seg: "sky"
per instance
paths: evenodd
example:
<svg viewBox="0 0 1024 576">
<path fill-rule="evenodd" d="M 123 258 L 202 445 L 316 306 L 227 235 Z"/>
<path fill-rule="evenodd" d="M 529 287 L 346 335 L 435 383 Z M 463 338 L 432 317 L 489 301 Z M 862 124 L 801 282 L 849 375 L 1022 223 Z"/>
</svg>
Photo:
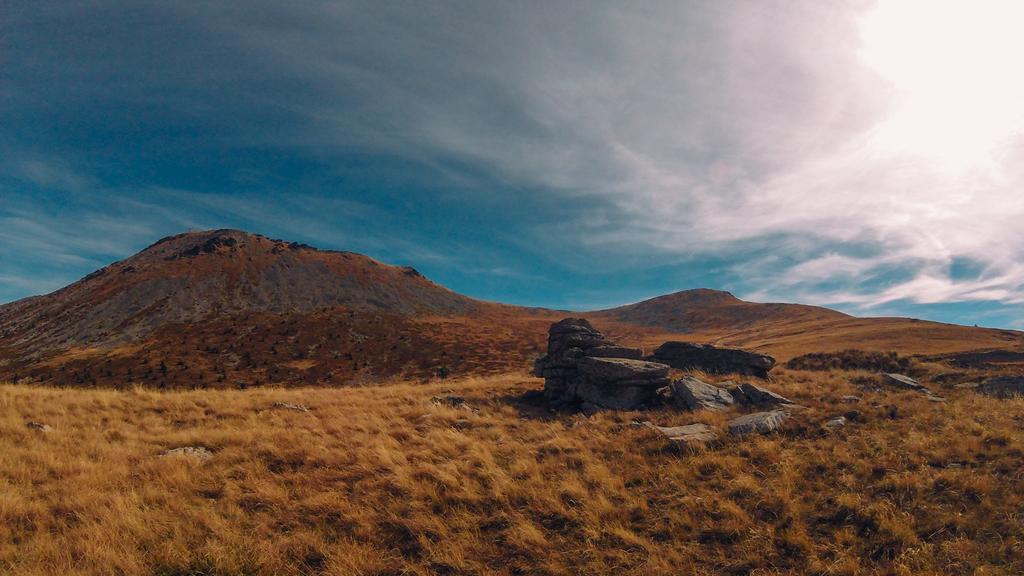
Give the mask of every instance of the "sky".
<svg viewBox="0 0 1024 576">
<path fill-rule="evenodd" d="M 746 300 L 820 304 L 861 316 L 906 316 L 1024 330 L 1024 36 L 1018 33 L 1024 5 L 1014 0 L 688 1 L 361 2 L 49 1 L 0 1 L 0 303 L 49 292 L 169 235 L 191 229 L 237 228 L 332 249 L 352 250 L 416 269 L 456 291 L 482 299 L 569 309 L 605 308 L 697 286 L 727 290 Z"/>
</svg>

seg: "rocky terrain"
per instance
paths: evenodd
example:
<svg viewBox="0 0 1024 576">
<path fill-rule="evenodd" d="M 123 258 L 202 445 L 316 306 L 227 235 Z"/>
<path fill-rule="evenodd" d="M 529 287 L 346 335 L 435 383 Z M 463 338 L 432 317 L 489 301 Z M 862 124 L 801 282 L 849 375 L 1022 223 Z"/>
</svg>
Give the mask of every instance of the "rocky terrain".
<svg viewBox="0 0 1024 576">
<path fill-rule="evenodd" d="M 902 319 L 859 319 L 816 307 L 742 302 L 727 293 L 696 289 L 609 311 L 570 313 L 481 302 L 449 291 L 410 269 L 234 231 L 214 231 L 173 236 L 56 293 L 0 306 L 0 386 L 0 571 L 22 574 L 585 574 L 1019 574 L 1024 570 L 1022 405 L 1024 398 L 1024 340 L 1019 332 L 961 327 Z"/>
<path fill-rule="evenodd" d="M 329 251 L 234 230 L 214 230 L 169 236 L 128 259 L 113 263 L 56 292 L 0 306 L 0 380 L 117 388 L 139 384 L 161 388 L 242 388 L 268 385 L 354 385 L 395 376 L 422 380 L 523 370 L 546 349 L 546 328 L 569 313 L 479 301 L 448 290 L 407 267 L 392 266 L 355 253 Z M 965 327 L 903 319 L 860 319 L 819 307 L 744 302 L 727 293 L 698 288 L 610 310 L 575 313 L 627 348 L 645 348 L 651 355 L 642 359 L 684 369 L 697 350 L 705 350 L 699 365 L 709 373 L 721 372 L 707 355 L 717 356 L 727 369 L 764 377 L 769 356 L 785 362 L 810 354 L 835 354 L 847 349 L 952 361 L 970 378 L 973 370 L 1010 369 L 1024 363 L 1024 336 L 1020 332 Z M 739 371 L 728 349 L 750 350 L 749 364 Z M 584 370 L 601 370 L 613 362 L 590 360 Z"/>
</svg>

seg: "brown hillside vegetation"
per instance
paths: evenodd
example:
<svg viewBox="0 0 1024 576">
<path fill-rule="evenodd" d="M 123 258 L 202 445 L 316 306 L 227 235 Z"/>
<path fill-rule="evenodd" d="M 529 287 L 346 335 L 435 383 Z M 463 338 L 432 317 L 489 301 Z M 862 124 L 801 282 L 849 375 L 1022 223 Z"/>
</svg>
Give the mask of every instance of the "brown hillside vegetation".
<svg viewBox="0 0 1024 576">
<path fill-rule="evenodd" d="M 694 453 L 673 452 L 650 430 L 630 424 L 635 418 L 671 426 L 703 421 L 720 428 L 726 416 L 714 413 L 602 413 L 590 418 L 544 412 L 530 400 L 540 381 L 511 374 L 430 384 L 390 383 L 367 387 L 161 392 L 134 387 L 127 391 L 0 386 L 0 572 L 15 574 L 598 574 L 1019 574 L 1024 572 L 1024 434 L 1024 400 L 1000 401 L 950 386 L 941 391 L 950 401 L 934 404 L 918 393 L 855 387 L 849 382 L 868 373 L 777 371 L 772 387 L 802 405 L 781 433 L 738 440 L 725 436 L 720 444 Z M 208 450 L 209 456 L 159 454 L 182 446 Z M 846 427 L 828 431 L 822 422 L 845 413 Z M 863 397 L 856 405 L 841 400 L 850 393 Z M 29 421 L 50 426 L 49 432 L 28 427 Z"/>
<path fill-rule="evenodd" d="M 1024 333 L 1019 331 L 969 327 L 907 318 L 858 318 L 824 308 L 794 304 L 768 304 L 745 302 L 726 292 L 702 289 L 685 291 L 614 309 L 583 314 L 605 332 L 631 344 L 653 347 L 670 338 L 745 348 L 768 353 L 783 361 L 812 352 L 836 352 L 853 349 L 875 352 L 896 352 L 907 355 L 921 354 L 934 355 L 996 350 L 1024 351 Z"/>
<path fill-rule="evenodd" d="M 390 378 L 425 380 L 442 375 L 466 377 L 525 370 L 544 347 L 547 325 L 566 316 L 567 312 L 488 303 L 463 296 L 428 280 L 411 268 L 388 265 L 359 254 L 324 250 L 235 230 L 214 230 L 169 236 L 128 259 L 112 264 L 57 292 L 0 306 L 0 380 L 91 387 L 122 388 L 137 383 L 156 388 L 192 389 L 257 387 L 271 383 L 298 386 L 346 386 Z M 621 343 L 651 349 L 668 340 L 686 340 L 747 348 L 771 354 L 781 361 L 809 353 L 850 349 L 932 355 L 961 354 L 961 358 L 989 358 L 991 352 L 1024 355 L 1024 333 L 893 318 L 856 318 L 820 307 L 744 302 L 725 292 L 697 288 L 609 310 L 579 314 Z"/>
</svg>

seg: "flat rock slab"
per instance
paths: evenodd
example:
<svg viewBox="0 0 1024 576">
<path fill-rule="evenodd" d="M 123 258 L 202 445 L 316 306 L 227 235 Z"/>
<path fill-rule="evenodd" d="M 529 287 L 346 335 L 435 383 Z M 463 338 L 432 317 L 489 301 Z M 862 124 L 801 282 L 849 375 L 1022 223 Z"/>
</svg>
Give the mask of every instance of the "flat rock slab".
<svg viewBox="0 0 1024 576">
<path fill-rule="evenodd" d="M 309 412 L 309 408 L 307 406 L 300 404 L 296 404 L 284 402 L 277 402 L 272 406 L 277 409 L 282 409 L 301 412 Z"/>
<path fill-rule="evenodd" d="M 706 424 L 697 423 L 688 425 L 672 427 L 664 427 L 651 425 L 651 427 L 659 432 L 674 444 L 689 447 L 703 445 L 709 443 L 714 442 L 718 439 L 718 435 Z"/>
<path fill-rule="evenodd" d="M 1019 397 L 1024 397 L 1024 376 L 1005 376 L 987 379 L 975 388 L 977 392 L 987 395 L 1002 399 L 1007 399 Z"/>
<path fill-rule="evenodd" d="M 670 369 L 667 365 L 640 360 L 616 358 L 600 358 L 586 357 L 579 360 L 578 369 L 580 374 L 592 382 L 599 383 L 611 383 L 626 381 L 637 383 L 649 381 L 664 385 L 664 381 L 667 377 Z"/>
<path fill-rule="evenodd" d="M 728 391 L 706 383 L 696 378 L 688 376 L 674 381 L 670 385 L 672 400 L 677 406 L 691 410 L 707 409 L 714 410 L 722 410 L 734 404 L 734 399 Z"/>
<path fill-rule="evenodd" d="M 159 455 L 162 457 L 183 457 L 194 458 L 203 461 L 210 459 L 214 455 L 211 451 L 204 447 L 198 446 L 187 446 L 166 450 Z"/>
<path fill-rule="evenodd" d="M 728 425 L 730 434 L 736 436 L 744 436 L 755 433 L 766 434 L 779 430 L 784 421 L 790 416 L 785 411 L 779 410 L 772 411 L 753 413 L 736 418 L 730 421 Z"/>
<path fill-rule="evenodd" d="M 898 388 L 910 390 L 921 391 L 927 390 L 925 386 L 924 386 L 914 379 L 901 374 L 891 373 L 885 373 L 883 376 L 883 382 L 888 385 Z"/>
<path fill-rule="evenodd" d="M 785 405 L 792 404 L 792 401 L 776 393 L 759 386 L 749 383 L 742 383 L 730 390 L 735 400 L 740 403 L 752 406 L 769 407 L 779 405 Z"/>
</svg>

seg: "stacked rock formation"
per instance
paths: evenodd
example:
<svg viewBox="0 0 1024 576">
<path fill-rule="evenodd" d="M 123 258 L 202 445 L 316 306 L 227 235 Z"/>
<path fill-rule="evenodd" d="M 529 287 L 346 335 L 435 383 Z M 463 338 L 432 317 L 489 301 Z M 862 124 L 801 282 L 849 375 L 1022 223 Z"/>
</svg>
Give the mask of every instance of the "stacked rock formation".
<svg viewBox="0 0 1024 576">
<path fill-rule="evenodd" d="M 603 409 L 636 410 L 665 405 L 685 410 L 723 410 L 738 404 L 754 407 L 771 407 L 791 403 L 784 397 L 749 383 L 735 384 L 731 382 L 712 385 L 691 376 L 670 379 L 670 371 L 676 364 L 712 371 L 765 375 L 774 362 L 773 358 L 749 352 L 676 342 L 669 342 L 661 346 L 653 356 L 644 359 L 642 350 L 618 345 L 610 341 L 584 319 L 568 318 L 551 325 L 549 331 L 547 355 L 536 360 L 534 374 L 545 379 L 544 394 L 549 406 L 555 408 L 575 407 L 587 412 Z M 651 361 L 658 358 L 666 358 L 672 362 Z M 698 350 L 687 356 L 684 350 Z"/>
<path fill-rule="evenodd" d="M 608 340 L 584 319 L 568 318 L 552 325 L 549 331 L 548 354 L 536 361 L 534 371 L 536 376 L 545 378 L 544 396 L 551 407 L 578 405 L 584 408 L 604 408 L 625 410 L 649 407 L 659 401 L 657 390 L 669 384 L 669 366 L 642 360 L 643 350 L 619 346 Z"/>
</svg>

